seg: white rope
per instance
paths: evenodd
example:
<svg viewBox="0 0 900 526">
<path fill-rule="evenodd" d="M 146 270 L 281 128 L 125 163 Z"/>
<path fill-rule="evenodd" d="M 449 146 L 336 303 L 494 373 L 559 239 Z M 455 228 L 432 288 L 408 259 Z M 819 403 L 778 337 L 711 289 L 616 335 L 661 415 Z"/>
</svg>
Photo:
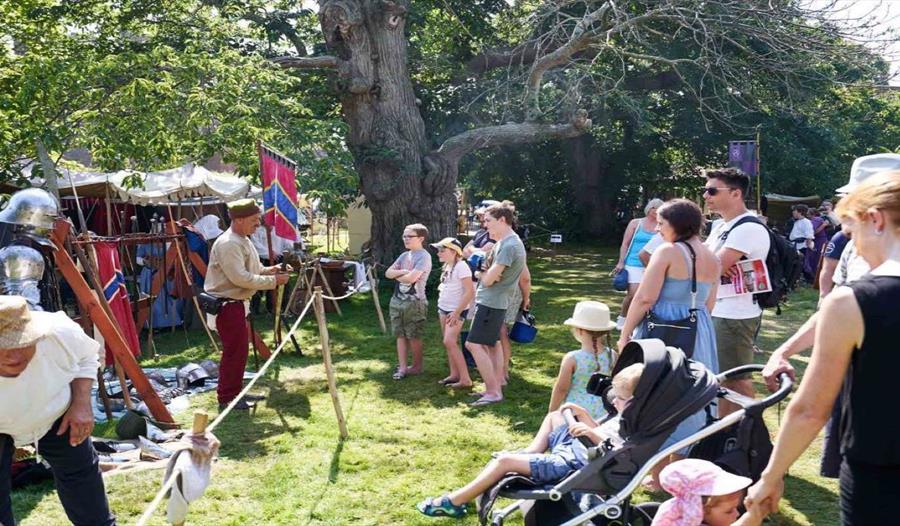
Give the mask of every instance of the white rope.
<svg viewBox="0 0 900 526">
<path fill-rule="evenodd" d="M 298 329 L 299 325 L 310 308 L 313 304 L 315 298 L 311 298 L 281 343 L 271 355 L 247 385 L 229 404 L 217 417 L 214 421 L 207 426 L 207 431 L 212 432 L 224 419 L 233 409 L 262 376 L 274 360 L 285 346 L 290 336 Z M 166 495 L 172 488 L 181 472 L 181 470 L 177 470 L 172 472 L 171 476 L 166 480 L 161 488 L 139 519 L 136 526 L 145 526 L 164 499 Z"/>
<path fill-rule="evenodd" d="M 351 289 L 348 293 L 342 296 L 338 297 L 322 296 L 323 300 L 335 301 L 339 301 L 347 298 L 357 293 L 358 291 L 354 289 Z"/>
</svg>

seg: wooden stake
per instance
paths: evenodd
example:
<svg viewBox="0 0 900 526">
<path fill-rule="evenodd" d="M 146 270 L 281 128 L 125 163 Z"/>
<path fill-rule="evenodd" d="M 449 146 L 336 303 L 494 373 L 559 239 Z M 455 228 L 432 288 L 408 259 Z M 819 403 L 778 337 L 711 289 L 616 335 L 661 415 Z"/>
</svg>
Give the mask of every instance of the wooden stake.
<svg viewBox="0 0 900 526">
<path fill-rule="evenodd" d="M 386 325 L 379 299 L 376 280 L 374 278 L 372 267 L 368 267 L 366 272 L 373 298 L 381 329 L 383 333 L 387 333 Z"/>
<path fill-rule="evenodd" d="M 98 369 L 97 375 L 98 385 L 98 392 L 103 405 L 108 422 L 112 421 L 113 417 L 110 404 L 110 400 L 103 375 L 102 371 Z"/>
<path fill-rule="evenodd" d="M 207 412 L 203 411 L 194 411 L 194 418 L 192 428 L 192 434 L 198 435 L 204 433 L 208 424 L 209 416 Z"/>
<path fill-rule="evenodd" d="M 341 408 L 332 361 L 331 360 L 329 336 L 323 302 L 321 287 L 316 287 L 314 293 L 315 300 L 314 305 L 319 331 L 320 340 L 329 391 L 332 399 L 338 422 L 341 439 L 349 438 L 343 413 Z"/>
<path fill-rule="evenodd" d="M 123 396 L 123 400 L 124 404 L 127 409 L 133 409 L 134 407 L 131 397 L 124 370 L 118 358 L 114 356 L 113 359 L 113 363 L 116 374 L 119 381 Z"/>
</svg>

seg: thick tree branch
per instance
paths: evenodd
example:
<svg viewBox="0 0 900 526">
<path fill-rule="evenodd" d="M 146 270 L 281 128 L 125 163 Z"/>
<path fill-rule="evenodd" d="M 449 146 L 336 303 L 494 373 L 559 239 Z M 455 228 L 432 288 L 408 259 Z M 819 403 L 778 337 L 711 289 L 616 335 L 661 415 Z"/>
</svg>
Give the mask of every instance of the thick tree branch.
<svg viewBox="0 0 900 526">
<path fill-rule="evenodd" d="M 568 42 L 534 62 L 528 76 L 526 83 L 525 103 L 526 107 L 526 120 L 533 120 L 538 118 L 540 114 L 539 100 L 540 88 L 544 74 L 549 69 L 568 63 L 576 53 L 583 51 L 589 47 L 596 37 L 596 33 L 593 29 L 593 25 L 604 17 L 610 8 L 610 4 L 606 4 L 590 13 L 586 14 L 576 25 Z"/>
<path fill-rule="evenodd" d="M 284 68 L 309 69 L 333 69 L 339 67 L 339 61 L 335 56 L 322 55 L 324 56 L 304 57 L 285 56 L 272 59 L 272 62 Z"/>
<path fill-rule="evenodd" d="M 490 70 L 500 68 L 505 68 L 531 64 L 538 56 L 540 48 L 536 42 L 530 42 L 511 49 L 496 49 L 486 51 L 472 58 L 466 63 L 465 72 L 471 76 L 479 76 Z"/>
<path fill-rule="evenodd" d="M 530 122 L 508 124 L 478 128 L 461 133 L 446 140 L 435 153 L 450 162 L 457 162 L 465 155 L 479 149 L 525 143 L 532 143 L 551 139 L 570 138 L 584 134 L 590 129 L 591 123 L 586 110 L 578 110 L 568 124 L 546 124 Z"/>
</svg>

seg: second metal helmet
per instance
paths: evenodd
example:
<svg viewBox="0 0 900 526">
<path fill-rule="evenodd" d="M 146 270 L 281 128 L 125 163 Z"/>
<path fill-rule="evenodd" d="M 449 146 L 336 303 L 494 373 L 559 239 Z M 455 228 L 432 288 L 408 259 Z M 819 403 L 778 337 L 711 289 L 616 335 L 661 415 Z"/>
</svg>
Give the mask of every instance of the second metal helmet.
<svg viewBox="0 0 900 526">
<path fill-rule="evenodd" d="M 26 299 L 31 310 L 40 310 L 40 291 L 38 285 L 44 273 L 44 260 L 42 255 L 36 250 L 27 246 L 13 245 L 0 249 L 0 290 L 3 294 L 20 296 Z"/>
<path fill-rule="evenodd" d="M 30 188 L 14 193 L 7 204 L 0 213 L 0 222 L 8 223 L 22 226 L 29 229 L 50 230 L 59 215 L 59 206 L 56 200 L 49 192 L 36 188 Z"/>
</svg>

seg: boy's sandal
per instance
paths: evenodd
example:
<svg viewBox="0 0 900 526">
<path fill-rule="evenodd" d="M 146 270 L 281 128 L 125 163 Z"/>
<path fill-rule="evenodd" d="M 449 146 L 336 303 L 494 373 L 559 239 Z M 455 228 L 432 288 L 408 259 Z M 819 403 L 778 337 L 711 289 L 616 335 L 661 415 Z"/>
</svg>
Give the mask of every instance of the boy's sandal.
<svg viewBox="0 0 900 526">
<path fill-rule="evenodd" d="M 397 371 L 393 373 L 392 378 L 395 380 L 400 380 L 405 378 L 407 373 L 399 371 Z"/>
<path fill-rule="evenodd" d="M 488 399 L 483 397 L 469 404 L 472 407 L 477 407 L 484 406 L 497 403 L 504 401 L 502 398 L 498 399 Z"/>
<path fill-rule="evenodd" d="M 445 379 L 440 380 L 439 379 L 438 384 L 443 385 L 447 385 L 455 383 L 459 382 L 458 381 L 458 379 L 445 378 Z"/>
<path fill-rule="evenodd" d="M 465 505 L 453 505 L 447 495 L 436 498 L 429 498 L 424 500 L 417 504 L 417 509 L 426 516 L 433 517 L 441 517 L 443 516 L 457 518 L 464 516 L 467 510 Z"/>
</svg>

